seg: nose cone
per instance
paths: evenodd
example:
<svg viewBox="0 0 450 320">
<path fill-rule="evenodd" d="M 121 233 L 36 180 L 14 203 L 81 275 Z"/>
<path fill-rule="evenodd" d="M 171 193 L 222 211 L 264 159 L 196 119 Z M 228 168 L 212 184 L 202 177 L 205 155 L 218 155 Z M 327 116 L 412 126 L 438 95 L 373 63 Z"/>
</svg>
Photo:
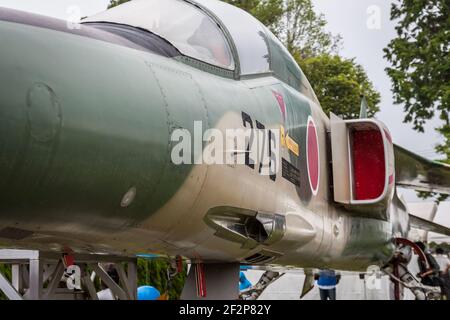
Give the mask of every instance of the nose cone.
<svg viewBox="0 0 450 320">
<path fill-rule="evenodd" d="M 155 77 L 142 59 L 142 53 L 132 49 L 65 32 L 39 27 L 30 24 L 2 20 L 2 15 L 0 10 L 0 175 L 0 223 L 7 221 L 38 221 L 45 223 L 69 221 L 87 225 L 118 227 L 135 223 L 158 209 L 170 192 L 155 199 L 155 191 L 159 188 L 166 164 L 170 161 L 168 120 L 164 100 Z"/>
</svg>

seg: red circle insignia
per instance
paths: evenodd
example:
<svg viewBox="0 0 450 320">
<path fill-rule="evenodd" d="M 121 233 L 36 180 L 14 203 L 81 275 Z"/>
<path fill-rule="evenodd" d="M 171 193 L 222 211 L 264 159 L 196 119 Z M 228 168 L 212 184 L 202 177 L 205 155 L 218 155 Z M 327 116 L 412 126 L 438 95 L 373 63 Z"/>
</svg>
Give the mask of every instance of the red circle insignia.
<svg viewBox="0 0 450 320">
<path fill-rule="evenodd" d="M 316 127 L 313 119 L 310 115 L 308 118 L 307 131 L 307 164 L 309 181 L 311 189 L 313 194 L 316 195 L 318 191 L 320 175 L 320 165 L 319 148 L 318 137 Z"/>
</svg>

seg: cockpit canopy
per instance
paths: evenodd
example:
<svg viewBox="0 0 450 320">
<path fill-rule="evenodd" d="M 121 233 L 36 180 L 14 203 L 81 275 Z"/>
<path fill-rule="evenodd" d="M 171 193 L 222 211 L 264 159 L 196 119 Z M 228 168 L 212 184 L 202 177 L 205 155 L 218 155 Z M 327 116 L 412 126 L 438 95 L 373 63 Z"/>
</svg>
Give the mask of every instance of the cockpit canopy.
<svg viewBox="0 0 450 320">
<path fill-rule="evenodd" d="M 240 76 L 259 74 L 272 72 L 275 76 L 317 102 L 316 98 L 306 78 L 291 55 L 273 34 L 268 29 L 252 16 L 244 11 L 221 1 L 213 0 L 133 0 L 83 20 L 83 23 L 103 22 L 134 27 L 148 31 L 164 39 L 172 45 L 183 55 L 217 67 L 236 72 Z"/>
<path fill-rule="evenodd" d="M 138 0 L 131 1 L 84 20 L 88 22 L 97 21 L 108 22 L 128 25 L 147 30 L 163 38 L 169 42 L 183 54 L 190 57 L 230 70 L 234 70 L 235 66 L 231 50 L 225 38 L 223 33 L 213 19 L 196 7 L 182 0 Z"/>
</svg>

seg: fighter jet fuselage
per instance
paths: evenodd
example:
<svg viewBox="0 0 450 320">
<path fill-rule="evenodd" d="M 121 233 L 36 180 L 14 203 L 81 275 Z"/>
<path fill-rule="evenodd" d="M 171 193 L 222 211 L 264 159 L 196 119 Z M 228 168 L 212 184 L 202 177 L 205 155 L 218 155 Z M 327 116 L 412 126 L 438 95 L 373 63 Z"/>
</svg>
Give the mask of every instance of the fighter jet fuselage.
<svg viewBox="0 0 450 320">
<path fill-rule="evenodd" d="M 408 213 L 396 195 L 392 142 L 388 130 L 376 120 L 346 122 L 336 117 L 331 120 L 324 114 L 306 78 L 287 52 L 264 27 L 257 32 L 267 46 L 265 55 L 244 57 L 238 44 L 230 42 L 231 30 L 223 31 L 233 56 L 213 51 L 212 58 L 199 59 L 186 54 L 169 39 L 123 22 L 112 22 L 105 16 L 91 18 L 71 29 L 62 21 L 5 9 L 0 9 L 0 193 L 0 245 L 4 247 L 100 252 L 130 255 L 149 252 L 183 256 L 198 261 L 236 262 L 304 267 L 328 266 L 336 269 L 357 270 L 389 260 L 394 248 L 393 238 L 408 233 Z M 267 61 L 267 69 L 243 75 L 246 65 L 259 59 Z M 226 137 L 226 130 L 247 134 L 242 145 Z M 349 194 L 335 193 L 340 187 Z M 186 43 L 192 43 L 195 33 Z"/>
</svg>

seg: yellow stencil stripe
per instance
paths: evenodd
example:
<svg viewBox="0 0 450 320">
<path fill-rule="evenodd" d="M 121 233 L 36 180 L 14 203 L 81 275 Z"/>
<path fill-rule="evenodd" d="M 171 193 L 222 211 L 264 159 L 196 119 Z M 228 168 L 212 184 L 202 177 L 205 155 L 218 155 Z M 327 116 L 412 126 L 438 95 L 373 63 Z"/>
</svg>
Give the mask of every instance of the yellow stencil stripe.
<svg viewBox="0 0 450 320">
<path fill-rule="evenodd" d="M 280 132 L 281 146 L 287 147 L 286 146 L 286 141 L 285 130 L 283 126 L 280 126 Z"/>
<path fill-rule="evenodd" d="M 297 156 L 299 156 L 299 147 L 297 143 L 290 137 L 287 135 L 285 140 L 287 148 Z"/>
</svg>

